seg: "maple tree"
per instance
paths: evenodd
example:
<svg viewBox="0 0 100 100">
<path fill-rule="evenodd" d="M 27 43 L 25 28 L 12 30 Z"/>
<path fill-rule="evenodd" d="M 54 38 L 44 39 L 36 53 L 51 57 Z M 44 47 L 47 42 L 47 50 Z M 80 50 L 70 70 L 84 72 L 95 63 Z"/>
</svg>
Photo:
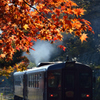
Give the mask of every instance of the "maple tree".
<svg viewBox="0 0 100 100">
<path fill-rule="evenodd" d="M 0 0 L 0 28 L 2 32 L 0 35 L 0 50 L 1 54 L 0 55 L 0 59 L 6 59 L 6 61 L 12 60 L 13 56 L 16 51 L 16 50 L 20 50 L 20 49 L 26 52 L 29 52 L 29 49 L 35 49 L 31 47 L 33 46 L 35 41 L 39 39 L 42 40 L 51 41 L 49 42 L 53 43 L 58 40 L 61 41 L 63 40 L 63 35 L 60 33 L 65 32 L 66 32 L 67 35 L 69 33 L 74 35 L 80 37 L 81 41 L 83 42 L 87 37 L 86 31 L 89 31 L 93 33 L 92 28 L 90 25 L 91 24 L 89 21 L 79 18 L 83 15 L 84 15 L 85 10 L 83 8 L 79 8 L 77 4 L 74 2 L 70 0 Z M 60 45 L 59 47 L 65 50 L 65 47 Z"/>
</svg>

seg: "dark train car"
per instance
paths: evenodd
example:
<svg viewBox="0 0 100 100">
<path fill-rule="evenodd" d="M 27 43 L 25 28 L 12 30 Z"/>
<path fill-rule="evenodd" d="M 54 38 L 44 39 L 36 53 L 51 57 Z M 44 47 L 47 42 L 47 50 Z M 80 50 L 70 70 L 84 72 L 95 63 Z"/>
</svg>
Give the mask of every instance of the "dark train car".
<svg viewBox="0 0 100 100">
<path fill-rule="evenodd" d="M 22 72 L 18 72 L 14 73 L 14 100 L 92 100 L 92 70 L 89 66 L 81 64 L 82 63 L 71 62 L 67 62 L 63 63 L 61 62 L 59 63 L 42 63 L 39 67 Z M 19 82 L 15 80 L 20 80 L 20 82 Z M 16 78 L 16 77 L 21 77 L 17 79 Z"/>
</svg>

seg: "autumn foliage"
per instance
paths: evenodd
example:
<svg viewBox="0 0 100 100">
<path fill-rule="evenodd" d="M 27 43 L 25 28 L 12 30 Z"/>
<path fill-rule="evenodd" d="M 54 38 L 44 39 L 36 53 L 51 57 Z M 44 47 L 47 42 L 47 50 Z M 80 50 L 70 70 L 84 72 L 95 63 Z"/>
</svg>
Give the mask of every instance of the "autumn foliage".
<svg viewBox="0 0 100 100">
<path fill-rule="evenodd" d="M 83 8 L 79 8 L 77 4 L 74 2 L 70 0 L 0 0 L 0 28 L 2 32 L 0 35 L 0 48 L 1 52 L 0 57 L 2 59 L 6 58 L 6 61 L 12 60 L 12 58 L 16 50 L 20 50 L 20 49 L 26 52 L 30 50 L 28 49 L 32 49 L 35 50 L 32 47 L 37 39 L 49 41 L 52 43 L 53 43 L 58 40 L 61 41 L 63 40 L 63 35 L 60 33 L 65 32 L 67 33 L 65 34 L 71 33 L 69 34 L 74 34 L 75 36 L 79 36 L 79 37 L 83 43 L 84 40 L 86 40 L 87 36 L 86 32 L 90 31 L 90 32 L 94 33 L 90 25 L 91 24 L 89 21 L 79 18 L 83 15 L 84 15 L 85 10 Z M 60 45 L 59 47 L 61 47 L 64 51 L 65 49 L 65 47 Z"/>
</svg>

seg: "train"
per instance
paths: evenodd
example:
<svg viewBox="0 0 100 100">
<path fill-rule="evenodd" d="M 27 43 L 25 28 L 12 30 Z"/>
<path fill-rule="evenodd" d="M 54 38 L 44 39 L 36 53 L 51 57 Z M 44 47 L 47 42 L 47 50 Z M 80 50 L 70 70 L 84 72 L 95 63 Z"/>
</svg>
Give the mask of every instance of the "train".
<svg viewBox="0 0 100 100">
<path fill-rule="evenodd" d="M 14 76 L 14 100 L 92 100 L 92 70 L 89 66 L 78 62 L 72 61 L 70 62 L 48 62 L 40 63 L 38 66 L 38 67 L 26 70 L 27 71 L 19 72 L 15 72 L 13 76 Z"/>
</svg>

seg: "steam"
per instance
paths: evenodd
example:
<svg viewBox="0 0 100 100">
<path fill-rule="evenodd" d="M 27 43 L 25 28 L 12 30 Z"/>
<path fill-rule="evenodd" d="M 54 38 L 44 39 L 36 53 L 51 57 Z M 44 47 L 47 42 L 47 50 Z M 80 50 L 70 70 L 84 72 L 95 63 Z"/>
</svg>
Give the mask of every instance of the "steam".
<svg viewBox="0 0 100 100">
<path fill-rule="evenodd" d="M 26 56 L 27 56 L 27 57 L 31 62 L 35 62 L 36 66 L 39 62 L 46 62 L 50 61 L 50 58 L 55 55 L 59 52 L 59 48 L 58 50 L 57 46 L 54 45 L 49 43 L 50 42 L 44 41 L 37 40 L 39 41 L 35 42 L 34 46 L 32 47 L 36 50 L 34 51 L 30 49 L 30 54 L 29 55 L 25 53 L 22 55 Z"/>
</svg>

